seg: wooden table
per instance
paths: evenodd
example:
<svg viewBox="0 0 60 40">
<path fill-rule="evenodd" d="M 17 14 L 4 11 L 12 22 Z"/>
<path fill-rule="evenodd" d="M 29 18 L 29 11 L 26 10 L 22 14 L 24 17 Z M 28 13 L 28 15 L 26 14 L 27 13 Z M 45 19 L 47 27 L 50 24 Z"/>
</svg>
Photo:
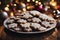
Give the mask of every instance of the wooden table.
<svg viewBox="0 0 60 40">
<path fill-rule="evenodd" d="M 44 33 L 39 34 L 35 34 L 33 35 L 34 34 L 26 35 L 24 36 L 23 34 L 19 35 L 15 34 L 11 32 L 7 31 L 6 30 L 4 27 L 5 26 L 0 26 L 0 40 L 56 40 L 60 39 L 60 28 L 56 28 Z"/>
</svg>

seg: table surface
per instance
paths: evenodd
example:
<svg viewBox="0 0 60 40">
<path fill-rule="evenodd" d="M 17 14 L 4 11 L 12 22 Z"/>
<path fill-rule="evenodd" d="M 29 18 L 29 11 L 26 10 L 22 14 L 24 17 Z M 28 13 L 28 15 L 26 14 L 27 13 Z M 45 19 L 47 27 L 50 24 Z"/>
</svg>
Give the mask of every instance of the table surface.
<svg viewBox="0 0 60 40">
<path fill-rule="evenodd" d="M 8 31 L 3 27 L 5 26 L 0 26 L 0 40 L 60 40 L 60 28 L 58 27 L 56 27 L 56 28 L 44 33 L 36 34 L 32 34 L 28 35 L 30 34 L 22 35 L 24 34 L 18 35 Z"/>
</svg>

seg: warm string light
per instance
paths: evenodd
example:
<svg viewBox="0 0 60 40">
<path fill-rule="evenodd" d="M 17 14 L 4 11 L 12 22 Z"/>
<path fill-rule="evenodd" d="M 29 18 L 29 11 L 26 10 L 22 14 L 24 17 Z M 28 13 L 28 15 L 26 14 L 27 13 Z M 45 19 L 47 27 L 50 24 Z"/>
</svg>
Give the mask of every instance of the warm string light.
<svg viewBox="0 0 60 40">
<path fill-rule="evenodd" d="M 28 6 L 27 5 L 27 9 L 30 9 L 32 7 Z"/>
<path fill-rule="evenodd" d="M 7 4 L 7 7 L 9 7 L 9 4 Z"/>
<path fill-rule="evenodd" d="M 28 11 L 29 10 L 33 8 L 34 7 L 29 4 L 28 5 L 22 2 L 20 2 L 20 3 L 22 7 L 22 9 L 25 13 L 27 7 Z M 11 5 L 7 4 L 6 8 L 5 6 L 5 11 L 9 11 L 9 6 Z M 38 4 L 41 5 L 41 2 L 40 2 L 36 0 L 37 1 L 33 0 L 32 1 L 33 2 L 35 2 L 38 6 Z M 27 2 L 29 2 L 32 0 L 27 0 Z M 13 4 L 13 6 L 18 6 L 15 4 Z M 18 10 L 18 12 L 21 12 L 21 10 Z M 17 2 L 18 0 L 15 1 Z"/>
<path fill-rule="evenodd" d="M 35 7 L 31 5 L 29 6 L 27 6 L 28 11 L 29 10 L 31 10 Z"/>
<path fill-rule="evenodd" d="M 52 2 L 52 6 L 56 6 L 56 2 Z"/>
<path fill-rule="evenodd" d="M 21 12 L 21 10 L 18 10 L 18 12 Z"/>
<path fill-rule="evenodd" d="M 55 6 L 58 4 L 53 0 L 51 0 L 50 5 Z"/>
<path fill-rule="evenodd" d="M 21 9 L 24 11 L 22 12 L 26 12 L 26 8 Z"/>
<path fill-rule="evenodd" d="M 36 1 L 34 2 L 38 4 L 38 1 Z"/>
<path fill-rule="evenodd" d="M 4 8 L 5 11 L 9 11 L 9 8 L 7 7 Z"/>
<path fill-rule="evenodd" d="M 41 2 L 37 3 L 40 5 L 41 5 Z"/>
<path fill-rule="evenodd" d="M 31 0 L 34 2 L 35 2 L 35 0 Z"/>
<path fill-rule="evenodd" d="M 32 6 L 33 5 L 22 3 L 24 2 L 20 2 L 22 7 L 22 11 L 24 11 L 25 13 L 27 7 L 28 10 L 31 10 Z M 42 8 L 42 3 L 37 0 L 32 0 L 33 3 L 34 2 L 35 2 L 35 6 L 37 5 L 41 5 L 38 7 Z M 5 6 L 5 10 L 8 11 L 9 11 L 9 10 L 8 6 L 9 7 L 8 3 L 6 8 Z M 26 0 L 28 1 L 26 2 L 30 2 L 31 0 Z M 15 4 L 13 4 L 13 6 L 18 6 Z M 18 12 L 21 12 L 21 10 L 18 10 Z M 55 1 L 53 0 L 52 0 L 51 3 Z M 56 4 L 51 4 L 54 6 Z M 18 0 L 16 0 L 16 1 L 17 1 Z M 47 8 L 46 9 L 47 11 Z"/>
<path fill-rule="evenodd" d="M 15 3 L 14 6 L 17 6 Z"/>
<path fill-rule="evenodd" d="M 30 2 L 30 0 L 27 0 L 27 2 Z"/>
<path fill-rule="evenodd" d="M 14 13 L 12 12 L 11 11 L 10 16 L 14 16 Z"/>
</svg>

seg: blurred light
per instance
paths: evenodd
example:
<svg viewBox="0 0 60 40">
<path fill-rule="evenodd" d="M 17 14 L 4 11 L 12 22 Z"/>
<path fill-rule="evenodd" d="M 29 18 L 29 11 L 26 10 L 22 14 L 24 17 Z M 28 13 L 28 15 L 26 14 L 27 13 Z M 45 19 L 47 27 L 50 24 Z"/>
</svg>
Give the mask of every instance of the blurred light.
<svg viewBox="0 0 60 40">
<path fill-rule="evenodd" d="M 60 11 L 58 10 L 57 9 L 57 14 L 60 14 Z"/>
<path fill-rule="evenodd" d="M 59 10 L 56 11 L 59 12 Z"/>
<path fill-rule="evenodd" d="M 38 7 L 42 9 L 43 7 L 43 5 L 41 5 Z"/>
<path fill-rule="evenodd" d="M 60 17 L 58 15 L 55 17 Z"/>
<path fill-rule="evenodd" d="M 28 6 L 27 5 L 27 9 L 30 9 L 32 7 Z"/>
<path fill-rule="evenodd" d="M 14 16 L 14 13 L 12 12 L 11 11 L 10 16 Z"/>
<path fill-rule="evenodd" d="M 51 0 L 50 5 L 55 6 L 58 4 L 53 0 Z"/>
<path fill-rule="evenodd" d="M 53 2 L 55 0 L 50 0 Z"/>
<path fill-rule="evenodd" d="M 28 11 L 30 8 L 30 10 L 34 8 L 34 6 L 27 6 Z"/>
<path fill-rule="evenodd" d="M 23 7 L 25 7 L 27 6 L 23 3 L 21 3 L 22 8 Z"/>
<path fill-rule="evenodd" d="M 34 2 L 35 2 L 35 0 L 31 0 Z"/>
<path fill-rule="evenodd" d="M 34 2 L 37 3 L 38 3 L 38 1 Z"/>
<path fill-rule="evenodd" d="M 0 4 L 1 6 L 1 1 Z"/>
<path fill-rule="evenodd" d="M 7 7 L 9 7 L 9 4 L 7 4 Z"/>
<path fill-rule="evenodd" d="M 49 6 L 45 6 L 45 11 L 47 11 L 50 7 Z"/>
<path fill-rule="evenodd" d="M 26 10 L 26 8 L 23 8 L 24 13 Z"/>
<path fill-rule="evenodd" d="M 27 2 L 30 2 L 30 0 L 27 0 Z"/>
<path fill-rule="evenodd" d="M 56 11 L 53 11 L 54 14 Z"/>
<path fill-rule="evenodd" d="M 55 6 L 54 9 L 58 9 L 58 6 Z"/>
<path fill-rule="evenodd" d="M 39 5 L 41 5 L 41 2 L 39 2 Z"/>
<path fill-rule="evenodd" d="M 5 11 L 9 11 L 9 8 L 7 7 L 5 7 Z"/>
<path fill-rule="evenodd" d="M 21 10 L 18 10 L 18 12 L 21 12 Z"/>
<path fill-rule="evenodd" d="M 56 15 L 55 13 L 54 15 Z"/>
<path fill-rule="evenodd" d="M 14 1 L 17 3 L 19 3 L 18 0 Z"/>
<path fill-rule="evenodd" d="M 45 7 L 45 11 L 49 10 L 47 9 L 49 8 Z"/>
<path fill-rule="evenodd" d="M 17 6 L 15 3 L 14 6 Z"/>
<path fill-rule="evenodd" d="M 50 5 L 55 6 L 56 6 L 56 2 L 50 2 Z"/>
</svg>

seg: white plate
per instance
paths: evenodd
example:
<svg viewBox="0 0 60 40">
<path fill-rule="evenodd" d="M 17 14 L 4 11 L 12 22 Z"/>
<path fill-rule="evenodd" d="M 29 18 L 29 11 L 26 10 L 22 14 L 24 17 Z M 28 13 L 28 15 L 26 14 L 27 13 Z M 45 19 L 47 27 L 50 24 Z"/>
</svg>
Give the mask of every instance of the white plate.
<svg viewBox="0 0 60 40">
<path fill-rule="evenodd" d="M 54 26 L 43 31 L 35 32 L 17 32 L 11 29 L 8 30 L 18 33 L 27 34 L 32 34 L 41 33 L 46 32 L 53 29 L 54 27 L 55 29 L 56 23 Z M 8 25 L 7 27 L 6 23 L 7 22 L 9 18 L 7 18 L 4 22 L 4 27 L 8 29 Z"/>
</svg>

